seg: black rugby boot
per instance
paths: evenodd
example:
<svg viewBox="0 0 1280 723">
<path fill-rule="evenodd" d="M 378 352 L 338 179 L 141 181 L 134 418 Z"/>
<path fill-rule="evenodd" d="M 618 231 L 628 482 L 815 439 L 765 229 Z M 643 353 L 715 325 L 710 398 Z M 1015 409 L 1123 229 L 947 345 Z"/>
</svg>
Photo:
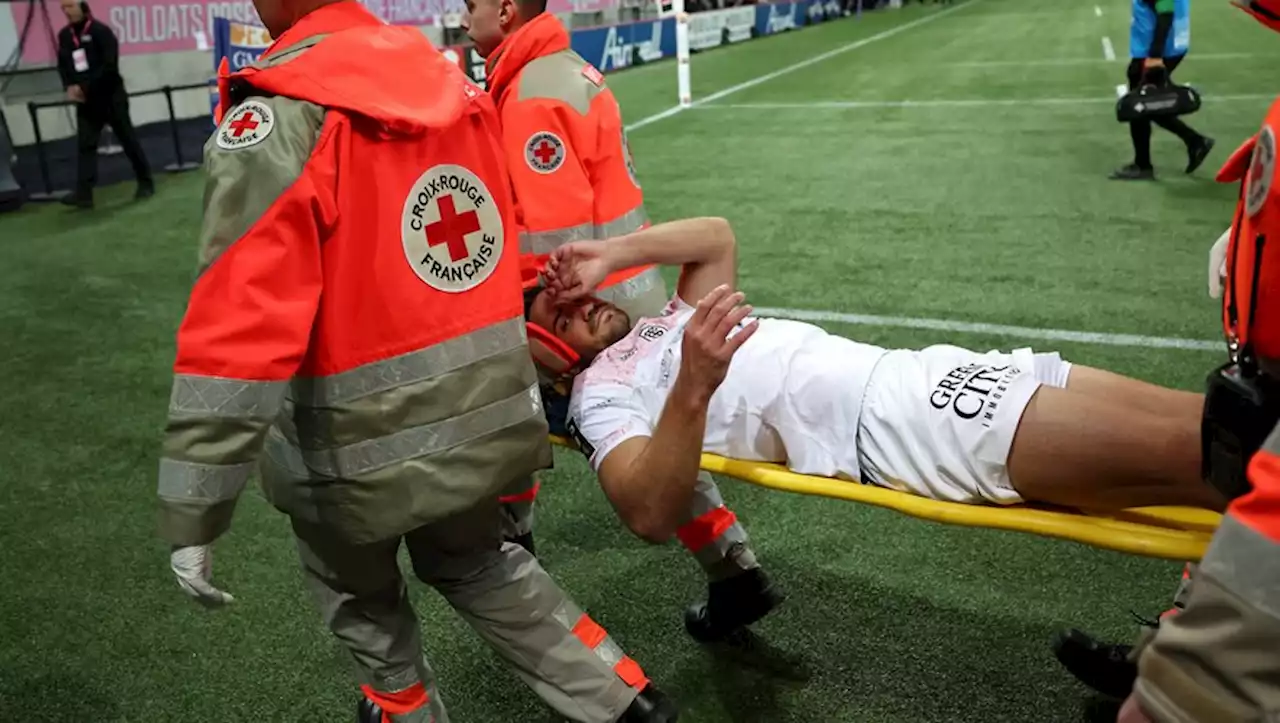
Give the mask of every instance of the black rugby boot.
<svg viewBox="0 0 1280 723">
<path fill-rule="evenodd" d="M 1058 634 L 1053 645 L 1054 654 L 1061 664 L 1079 681 L 1095 691 L 1109 697 L 1119 700 L 1127 698 L 1132 691 L 1138 674 L 1137 662 L 1130 660 L 1133 645 L 1103 642 L 1077 629 L 1072 629 Z"/>
<path fill-rule="evenodd" d="M 719 642 L 734 632 L 761 619 L 785 600 L 785 595 L 774 585 L 761 568 L 757 567 L 726 579 L 710 583 L 707 601 L 693 604 L 686 610 L 685 623 L 687 632 L 696 640 L 703 643 Z"/>
<path fill-rule="evenodd" d="M 378 705 L 366 697 L 362 696 L 357 707 L 357 723 L 382 723 L 383 719 L 383 712 Z"/>
</svg>

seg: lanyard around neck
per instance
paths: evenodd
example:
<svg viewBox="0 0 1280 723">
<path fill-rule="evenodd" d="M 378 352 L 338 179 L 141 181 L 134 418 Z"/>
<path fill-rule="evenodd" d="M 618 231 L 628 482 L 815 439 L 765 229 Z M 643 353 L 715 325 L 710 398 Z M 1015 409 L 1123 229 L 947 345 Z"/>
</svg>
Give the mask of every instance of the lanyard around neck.
<svg viewBox="0 0 1280 723">
<path fill-rule="evenodd" d="M 81 43 L 80 36 L 83 34 L 88 33 L 92 25 L 92 19 L 89 18 L 82 29 L 77 33 L 73 27 L 72 39 L 77 49 L 80 48 Z"/>
</svg>

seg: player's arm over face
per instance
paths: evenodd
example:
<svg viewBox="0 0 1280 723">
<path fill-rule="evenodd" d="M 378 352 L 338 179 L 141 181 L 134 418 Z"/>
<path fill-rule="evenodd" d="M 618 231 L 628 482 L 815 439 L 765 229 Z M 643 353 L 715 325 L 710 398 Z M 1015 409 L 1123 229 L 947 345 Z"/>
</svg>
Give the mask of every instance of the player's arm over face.
<svg viewBox="0 0 1280 723">
<path fill-rule="evenodd" d="M 682 269 L 678 285 L 678 295 L 688 303 L 694 304 L 722 285 L 732 289 L 736 287 L 736 240 L 728 220 L 715 217 L 699 217 L 666 222 L 600 242 L 580 242 L 560 247 L 552 255 L 550 263 L 552 275 L 562 274 L 568 287 L 574 283 L 574 266 L 579 263 L 586 264 L 596 257 L 604 262 L 604 268 L 597 270 L 600 277 L 630 268 L 654 265 L 680 265 Z M 577 294 L 591 293 L 594 288 L 578 288 Z M 588 283 L 598 283 L 600 279 L 591 278 Z"/>
</svg>

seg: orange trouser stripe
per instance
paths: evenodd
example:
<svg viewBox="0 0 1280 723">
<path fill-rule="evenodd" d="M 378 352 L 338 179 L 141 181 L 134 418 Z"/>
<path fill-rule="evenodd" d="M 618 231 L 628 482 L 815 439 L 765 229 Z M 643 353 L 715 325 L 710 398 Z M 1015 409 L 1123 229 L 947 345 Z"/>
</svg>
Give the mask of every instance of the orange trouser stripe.
<svg viewBox="0 0 1280 723">
<path fill-rule="evenodd" d="M 1160 614 L 1159 619 L 1162 620 L 1180 611 L 1182 609 L 1177 605 L 1182 596 L 1182 592 L 1187 582 L 1191 577 L 1192 563 L 1186 562 L 1182 572 L 1182 585 L 1179 589 L 1178 600 L 1175 600 L 1175 606 L 1169 609 Z"/>
<path fill-rule="evenodd" d="M 697 552 L 712 543 L 736 523 L 736 514 L 722 505 L 682 525 L 677 531 L 677 537 L 683 546 L 691 552 Z"/>
<path fill-rule="evenodd" d="M 499 502 L 505 504 L 523 502 L 530 502 L 534 501 L 540 490 L 540 481 L 535 481 L 534 485 L 529 489 L 523 492 L 499 497 Z"/>
<path fill-rule="evenodd" d="M 384 715 L 401 715 L 413 712 L 427 705 L 430 700 L 427 692 L 423 684 L 419 682 L 402 691 L 394 692 L 377 691 L 367 685 L 361 686 L 361 690 L 367 698 L 378 705 L 383 711 Z"/>
<path fill-rule="evenodd" d="M 630 687 L 639 690 L 643 690 L 649 684 L 649 680 L 638 663 L 628 656 L 625 656 L 614 668 L 615 672 L 624 683 Z"/>
<path fill-rule="evenodd" d="M 606 630 L 583 612 L 573 629 L 573 633 L 583 644 L 606 660 L 617 660 L 612 669 L 624 683 L 630 687 L 642 690 L 648 685 L 649 680 L 638 663 L 620 651 L 617 645 L 610 638 Z M 612 653 L 604 653 L 600 648 L 606 641 L 610 641 L 607 647 L 613 649 Z"/>
<path fill-rule="evenodd" d="M 587 615 L 583 614 L 573 629 L 573 633 L 590 649 L 595 650 L 608 636 L 607 632 Z"/>
</svg>

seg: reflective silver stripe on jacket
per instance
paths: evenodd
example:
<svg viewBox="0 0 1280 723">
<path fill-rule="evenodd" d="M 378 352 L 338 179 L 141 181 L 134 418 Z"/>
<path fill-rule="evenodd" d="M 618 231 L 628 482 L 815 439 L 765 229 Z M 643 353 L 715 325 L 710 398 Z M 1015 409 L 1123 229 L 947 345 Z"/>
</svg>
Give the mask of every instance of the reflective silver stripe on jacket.
<svg viewBox="0 0 1280 723">
<path fill-rule="evenodd" d="M 597 289 L 594 294 L 599 299 L 613 303 L 619 304 L 627 300 L 634 299 L 652 291 L 664 282 L 660 272 L 657 267 L 652 267 L 621 282 Z"/>
<path fill-rule="evenodd" d="M 1212 576 L 1230 591 L 1257 609 L 1280 620 L 1280 544 L 1228 514 L 1223 519 L 1197 569 L 1197 575 Z"/>
<path fill-rule="evenodd" d="M 342 373 L 321 377 L 297 377 L 293 383 L 293 398 L 298 404 L 315 407 L 325 407 L 351 401 L 376 393 L 423 381 L 515 349 L 527 342 L 526 327 L 522 319 L 513 318 L 417 351 L 361 366 Z"/>
<path fill-rule="evenodd" d="M 213 465 L 162 458 L 159 465 L 158 496 L 167 500 L 179 502 L 196 502 L 212 504 L 235 499 L 243 489 L 249 478 L 254 465 L 250 463 L 226 465 Z"/>
<path fill-rule="evenodd" d="M 301 449 L 291 444 L 274 426 L 267 436 L 266 451 L 273 461 L 294 476 L 303 477 L 351 478 L 367 474 L 392 465 L 439 452 L 488 434 L 514 426 L 543 413 L 539 388 L 535 384 L 518 394 L 458 416 L 405 430 L 389 435 L 337 448 L 318 450 Z"/>
<path fill-rule="evenodd" d="M 169 415 L 182 417 L 201 416 L 224 418 L 256 418 L 269 419 L 276 415 L 287 388 L 287 381 L 255 381 L 185 374 L 175 374 L 169 406 Z"/>
<path fill-rule="evenodd" d="M 617 218 L 602 224 L 589 223 L 558 229 L 536 232 L 521 232 L 520 237 L 520 253 L 544 254 L 550 253 L 560 246 L 570 242 L 584 240 L 601 240 L 624 235 L 638 230 L 649 221 L 644 205 L 640 204 Z"/>
</svg>

